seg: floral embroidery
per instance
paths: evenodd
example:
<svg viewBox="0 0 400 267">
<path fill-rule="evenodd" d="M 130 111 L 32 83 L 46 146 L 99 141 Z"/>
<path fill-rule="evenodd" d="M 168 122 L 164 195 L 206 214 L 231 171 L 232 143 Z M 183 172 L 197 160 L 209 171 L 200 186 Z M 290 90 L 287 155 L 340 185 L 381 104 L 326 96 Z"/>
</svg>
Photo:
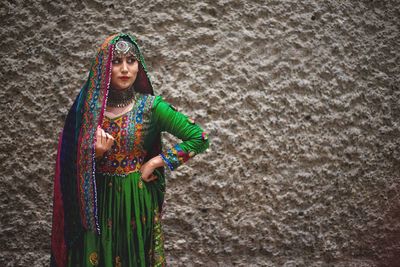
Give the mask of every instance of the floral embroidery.
<svg viewBox="0 0 400 267">
<path fill-rule="evenodd" d="M 163 153 L 160 154 L 160 155 L 165 163 L 166 163 L 170 170 L 174 170 L 174 167 L 170 161 L 165 157 Z"/>
<path fill-rule="evenodd" d="M 111 149 L 105 153 L 103 157 L 97 161 L 97 171 L 112 175 L 125 175 L 139 170 L 147 154 L 143 147 L 143 138 L 146 134 L 148 129 L 151 107 L 154 100 L 154 96 L 148 95 L 143 95 L 136 93 L 135 97 L 136 103 L 132 110 L 120 117 L 112 119 L 105 117 L 102 126 L 105 131 L 113 136 L 115 140 Z M 133 136 L 136 138 L 129 138 Z"/>
<path fill-rule="evenodd" d="M 98 256 L 97 252 L 93 252 L 89 255 L 89 259 L 90 263 L 94 266 L 97 266 L 98 264 Z"/>
<path fill-rule="evenodd" d="M 177 167 L 187 161 L 191 156 L 189 155 L 190 153 L 185 152 L 181 149 L 179 145 L 178 144 L 173 147 L 169 149 L 164 153 L 161 153 L 160 155 L 169 168 L 172 170 L 176 169 Z M 194 156 L 194 152 L 193 151 L 192 156 Z"/>
<path fill-rule="evenodd" d="M 157 208 L 154 212 L 154 221 L 153 236 L 154 234 L 153 243 L 153 249 L 151 252 L 155 253 L 151 255 L 153 264 L 152 266 L 165 266 L 166 263 L 165 259 L 164 246 L 164 238 L 161 226 L 160 215 L 158 211 L 158 209 Z"/>
</svg>

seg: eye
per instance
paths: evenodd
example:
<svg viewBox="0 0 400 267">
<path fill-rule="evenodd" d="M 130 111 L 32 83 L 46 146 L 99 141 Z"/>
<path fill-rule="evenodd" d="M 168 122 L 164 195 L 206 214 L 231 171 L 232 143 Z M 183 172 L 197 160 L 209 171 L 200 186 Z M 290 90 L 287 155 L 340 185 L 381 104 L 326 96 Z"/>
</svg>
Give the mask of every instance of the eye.
<svg viewBox="0 0 400 267">
<path fill-rule="evenodd" d="M 112 64 L 120 64 L 121 62 L 121 60 L 119 59 L 113 59 Z"/>
<path fill-rule="evenodd" d="M 130 57 L 128 59 L 127 57 L 127 62 L 128 64 L 132 64 L 137 60 L 133 57 Z"/>
</svg>

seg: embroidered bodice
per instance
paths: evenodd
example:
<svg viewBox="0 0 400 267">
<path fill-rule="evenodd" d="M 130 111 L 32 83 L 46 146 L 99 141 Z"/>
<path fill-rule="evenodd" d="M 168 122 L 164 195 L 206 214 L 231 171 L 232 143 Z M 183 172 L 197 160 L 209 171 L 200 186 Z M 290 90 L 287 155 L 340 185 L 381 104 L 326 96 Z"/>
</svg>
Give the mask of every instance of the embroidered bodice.
<svg viewBox="0 0 400 267">
<path fill-rule="evenodd" d="M 111 149 L 105 153 L 97 162 L 96 167 L 97 172 L 113 175 L 125 175 L 132 172 L 138 171 L 143 164 L 155 135 L 160 132 L 166 131 L 174 135 L 183 141 L 160 154 L 166 165 L 172 170 L 176 169 L 179 165 L 187 161 L 188 159 L 205 150 L 208 146 L 207 134 L 192 120 L 178 111 L 171 105 L 164 101 L 158 96 L 135 94 L 135 104 L 129 112 L 115 118 L 104 117 L 102 128 L 114 137 L 114 143 Z"/>
<path fill-rule="evenodd" d="M 130 111 L 122 115 L 112 119 L 104 117 L 102 128 L 108 133 L 114 137 L 114 143 L 111 149 L 105 153 L 98 163 L 97 171 L 99 172 L 111 174 L 125 174 L 139 170 L 146 156 L 147 152 L 144 146 L 144 137 L 149 129 L 151 110 L 154 98 L 154 96 L 142 95 L 137 94 L 135 97 L 136 103 Z"/>
</svg>

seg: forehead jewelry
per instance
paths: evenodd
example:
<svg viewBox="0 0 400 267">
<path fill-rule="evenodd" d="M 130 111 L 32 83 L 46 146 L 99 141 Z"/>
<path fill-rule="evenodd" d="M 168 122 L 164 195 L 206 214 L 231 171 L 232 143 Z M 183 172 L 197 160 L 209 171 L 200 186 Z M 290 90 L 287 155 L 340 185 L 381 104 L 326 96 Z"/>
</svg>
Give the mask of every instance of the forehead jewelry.
<svg viewBox="0 0 400 267">
<path fill-rule="evenodd" d="M 132 55 L 135 59 L 138 59 L 135 46 L 131 43 L 127 41 L 123 40 L 119 40 L 115 45 L 114 53 L 114 57 L 116 58 L 120 58 L 124 56 Z"/>
</svg>

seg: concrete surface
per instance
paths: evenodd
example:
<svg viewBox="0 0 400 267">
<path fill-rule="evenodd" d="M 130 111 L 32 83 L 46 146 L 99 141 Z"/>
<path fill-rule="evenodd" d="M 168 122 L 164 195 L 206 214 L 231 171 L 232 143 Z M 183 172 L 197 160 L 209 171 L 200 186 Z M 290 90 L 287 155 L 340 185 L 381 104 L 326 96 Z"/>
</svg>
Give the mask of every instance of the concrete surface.
<svg viewBox="0 0 400 267">
<path fill-rule="evenodd" d="M 164 222 L 169 266 L 400 266 L 400 90 L 399 29 L 400 5 L 398 1 L 223 1 L 99 1 L 42 1 L 3 0 L 0 5 L 1 103 L 0 167 L 0 266 L 47 266 L 49 261 L 53 178 L 57 138 L 67 112 L 85 79 L 92 58 L 105 37 L 114 32 L 127 31 L 137 35 L 153 79 L 156 92 L 200 123 L 210 133 L 211 147 L 207 153 L 200 155 L 170 175 L 168 183 L 167 206 Z M 167 143 L 175 142 L 174 138 L 167 137 Z"/>
</svg>

